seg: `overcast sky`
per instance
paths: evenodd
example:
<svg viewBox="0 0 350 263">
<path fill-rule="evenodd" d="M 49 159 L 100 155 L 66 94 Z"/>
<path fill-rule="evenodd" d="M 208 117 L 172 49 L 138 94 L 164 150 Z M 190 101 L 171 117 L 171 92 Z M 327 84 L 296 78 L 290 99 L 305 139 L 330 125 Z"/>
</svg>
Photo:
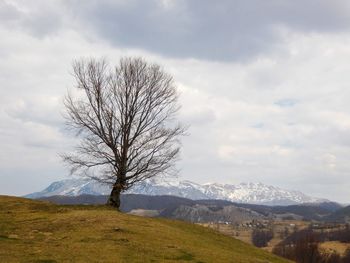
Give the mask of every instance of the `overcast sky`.
<svg viewBox="0 0 350 263">
<path fill-rule="evenodd" d="M 180 178 L 202 183 L 211 182 L 225 183 L 260 182 L 288 189 L 301 190 L 307 194 L 342 202 L 350 202 L 350 1 L 338 0 L 225 0 L 218 1 L 192 0 L 50 0 L 0 0 L 0 194 L 20 195 L 40 190 L 53 181 L 68 178 L 68 173 L 58 156 L 77 141 L 64 129 L 62 98 L 75 84 L 70 73 L 72 60 L 83 57 L 106 57 L 113 65 L 123 56 L 141 56 L 149 61 L 158 63 L 174 76 L 181 94 L 180 101 L 182 107 L 179 117 L 185 124 L 190 124 L 189 136 L 184 138 L 180 164 Z"/>
</svg>

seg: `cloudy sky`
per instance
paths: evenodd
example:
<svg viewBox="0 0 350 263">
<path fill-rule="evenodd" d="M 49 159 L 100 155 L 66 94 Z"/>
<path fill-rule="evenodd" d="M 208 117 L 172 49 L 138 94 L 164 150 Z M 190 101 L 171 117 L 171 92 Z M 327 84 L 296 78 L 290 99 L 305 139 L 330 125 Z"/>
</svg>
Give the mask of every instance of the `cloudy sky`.
<svg viewBox="0 0 350 263">
<path fill-rule="evenodd" d="M 341 0 L 223 0 L 219 1 L 199 0 L 69 0 L 31 0 L 0 0 L 0 194 L 20 195 L 40 190 L 53 181 L 69 177 L 58 155 L 77 141 L 64 128 L 62 98 L 75 84 L 70 73 L 72 60 L 83 57 L 104 57 L 114 64 L 123 56 L 141 56 L 149 61 L 161 64 L 176 80 L 181 96 L 182 108 L 179 117 L 185 124 L 190 124 L 189 135 L 183 139 L 182 159 L 179 163 L 180 179 L 188 179 L 199 183 L 212 182 L 227 183 L 260 182 L 290 189 L 300 190 L 308 194 L 342 202 L 350 202 L 350 2 Z"/>
</svg>

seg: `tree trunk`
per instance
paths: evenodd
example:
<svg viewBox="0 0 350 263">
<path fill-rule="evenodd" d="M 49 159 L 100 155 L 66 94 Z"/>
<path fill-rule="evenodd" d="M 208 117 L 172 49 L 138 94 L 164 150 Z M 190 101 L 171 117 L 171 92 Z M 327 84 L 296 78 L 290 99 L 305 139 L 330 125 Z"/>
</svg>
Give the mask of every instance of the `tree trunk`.
<svg viewBox="0 0 350 263">
<path fill-rule="evenodd" d="M 115 184 L 112 189 L 110 196 L 108 200 L 107 205 L 109 205 L 116 208 L 118 211 L 120 207 L 120 199 L 121 189 L 120 184 Z"/>
</svg>

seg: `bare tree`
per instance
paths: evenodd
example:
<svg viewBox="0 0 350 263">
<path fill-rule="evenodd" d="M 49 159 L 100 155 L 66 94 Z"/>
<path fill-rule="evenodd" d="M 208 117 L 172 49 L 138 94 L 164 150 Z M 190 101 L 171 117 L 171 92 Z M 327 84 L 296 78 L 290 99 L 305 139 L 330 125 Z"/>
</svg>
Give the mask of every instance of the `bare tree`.
<svg viewBox="0 0 350 263">
<path fill-rule="evenodd" d="M 82 140 L 73 153 L 63 154 L 63 159 L 71 168 L 71 173 L 84 176 L 112 186 L 108 204 L 117 208 L 120 206 L 120 193 L 128 189 L 137 182 L 162 174 L 171 174 L 175 172 L 174 165 L 179 153 L 179 137 L 184 134 L 185 128 L 174 120 L 179 107 L 177 102 L 178 94 L 172 77 L 163 71 L 159 65 L 149 64 L 141 58 L 123 58 L 115 68 L 110 68 L 105 60 L 78 61 L 73 63 L 74 76 L 76 81 L 76 87 L 81 93 L 75 96 L 68 94 L 65 99 L 67 125 L 77 131 L 77 136 Z"/>
</svg>

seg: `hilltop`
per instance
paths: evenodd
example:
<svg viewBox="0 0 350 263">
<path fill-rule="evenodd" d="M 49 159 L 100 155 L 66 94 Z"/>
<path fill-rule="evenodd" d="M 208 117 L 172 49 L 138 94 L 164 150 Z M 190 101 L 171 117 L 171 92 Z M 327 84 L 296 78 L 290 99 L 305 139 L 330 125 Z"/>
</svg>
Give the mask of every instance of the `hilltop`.
<svg viewBox="0 0 350 263">
<path fill-rule="evenodd" d="M 145 218 L 117 212 L 105 206 L 77 205 L 56 205 L 46 202 L 6 196 L 0 196 L 0 262 L 7 262 L 58 262 L 210 262 L 239 262 L 243 263 L 274 262 L 290 262 L 286 260 L 227 236 L 207 228 L 179 221 L 156 218 Z"/>
</svg>

